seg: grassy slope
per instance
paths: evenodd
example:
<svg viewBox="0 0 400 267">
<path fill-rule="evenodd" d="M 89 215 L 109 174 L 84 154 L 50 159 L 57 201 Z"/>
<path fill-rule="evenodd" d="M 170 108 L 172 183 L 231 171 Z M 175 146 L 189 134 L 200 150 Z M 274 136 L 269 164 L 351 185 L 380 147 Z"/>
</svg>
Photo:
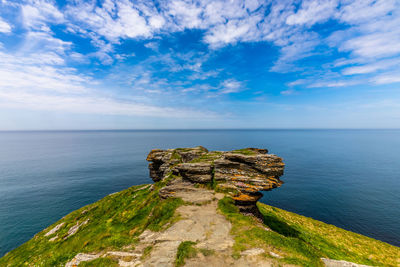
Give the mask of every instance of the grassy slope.
<svg viewBox="0 0 400 267">
<path fill-rule="evenodd" d="M 400 266 L 400 248 L 388 244 L 368 237 L 364 236 L 306 217 L 263 204 L 258 203 L 259 208 L 265 219 L 267 226 L 274 231 L 265 231 L 260 223 L 257 223 L 254 218 L 240 214 L 230 198 L 224 198 L 219 203 L 219 209 L 231 222 L 233 226 L 231 233 L 235 236 L 234 257 L 239 257 L 241 251 L 255 247 L 262 247 L 267 251 L 271 251 L 283 256 L 282 262 L 290 263 L 303 266 L 322 266 L 321 257 L 349 261 L 362 264 L 378 266 Z"/>
<path fill-rule="evenodd" d="M 160 200 L 158 196 L 158 189 L 164 184 L 156 183 L 152 192 L 148 187 L 136 186 L 109 196 L 97 202 L 82 208 L 71 213 L 38 234 L 32 239 L 0 259 L 0 266 L 61 266 L 71 259 L 79 252 L 99 252 L 107 250 L 122 250 L 128 245 L 135 245 L 138 236 L 146 229 L 157 231 L 163 230 L 173 222 L 180 219 L 173 215 L 176 208 L 183 204 L 182 200 L 176 199 Z M 240 214 L 229 198 L 225 198 L 219 202 L 219 209 L 232 223 L 232 233 L 236 240 L 233 257 L 239 257 L 241 251 L 254 247 L 262 247 L 267 251 L 272 251 L 285 257 L 281 261 L 305 266 L 321 266 L 320 257 L 345 260 L 364 264 L 380 266 L 399 266 L 400 248 L 302 216 L 263 204 L 259 204 L 259 208 L 266 219 L 268 227 L 274 231 L 267 231 L 253 218 Z M 90 263 L 81 264 L 91 266 L 113 266 L 116 262 L 110 258 L 102 258 Z M 69 228 L 88 219 L 88 223 L 80 228 L 77 233 L 64 240 Z M 61 222 L 65 223 L 56 233 L 47 237 L 43 235 Z M 47 241 L 54 236 L 58 236 L 54 242 Z"/>
<path fill-rule="evenodd" d="M 80 252 L 99 252 L 108 249 L 121 249 L 128 245 L 135 244 L 138 235 L 146 229 L 157 231 L 162 230 L 169 223 L 179 218 L 173 216 L 176 208 L 183 203 L 180 199 L 159 200 L 158 189 L 163 184 L 157 183 L 152 192 L 148 188 L 140 190 L 143 186 L 135 186 L 115 194 L 107 196 L 99 201 L 84 207 L 71 213 L 41 232 L 37 234 L 29 241 L 4 256 L 0 261 L 0 266 L 62 266 Z M 80 228 L 77 233 L 63 240 L 71 226 L 89 219 L 88 223 Z M 61 222 L 65 222 L 60 230 L 47 237 L 43 235 Z M 95 266 L 106 265 L 112 259 L 98 259 L 99 263 Z M 57 240 L 50 243 L 49 239 L 57 235 Z"/>
</svg>

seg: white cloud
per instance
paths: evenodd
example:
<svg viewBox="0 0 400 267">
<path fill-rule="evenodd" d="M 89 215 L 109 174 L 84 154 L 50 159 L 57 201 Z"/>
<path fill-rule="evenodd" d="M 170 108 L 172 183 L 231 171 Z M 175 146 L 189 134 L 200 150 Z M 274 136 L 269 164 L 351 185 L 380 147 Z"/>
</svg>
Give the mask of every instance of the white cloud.
<svg viewBox="0 0 400 267">
<path fill-rule="evenodd" d="M 297 92 L 293 89 L 286 89 L 288 90 L 284 90 L 280 92 L 282 95 L 292 95 L 296 93 Z"/>
<path fill-rule="evenodd" d="M 356 56 L 368 58 L 380 58 L 395 55 L 400 53 L 400 28 L 398 30 L 387 32 L 383 31 L 371 33 L 358 37 L 347 40 L 342 44 L 340 46 L 340 50 L 345 51 L 350 51 Z M 398 26 L 400 26 L 400 22 Z"/>
<path fill-rule="evenodd" d="M 349 29 L 333 33 L 329 39 L 332 44 L 336 46 L 342 51 L 348 51 L 352 53 L 353 57 L 358 58 L 371 58 L 378 59 L 384 57 L 395 55 L 400 53 L 400 3 L 395 1 L 388 0 L 380 1 L 373 1 L 368 0 L 352 2 L 342 7 L 338 14 L 340 21 L 353 25 Z"/>
<path fill-rule="evenodd" d="M 308 86 L 309 88 L 326 87 L 338 87 L 351 86 L 356 85 L 362 83 L 362 81 L 358 80 L 327 80 L 325 81 L 311 82 Z"/>
<path fill-rule="evenodd" d="M 151 49 L 155 51 L 157 51 L 159 47 L 159 43 L 157 42 L 152 41 L 154 42 L 149 42 L 144 45 L 145 47 Z"/>
<path fill-rule="evenodd" d="M 362 74 L 371 73 L 375 72 L 379 70 L 383 70 L 394 67 L 400 65 L 400 58 L 393 58 L 395 59 L 383 60 L 377 62 L 369 63 L 364 65 L 358 66 L 354 66 L 346 68 L 341 72 L 346 75 Z"/>
<path fill-rule="evenodd" d="M 181 29 L 190 28 L 188 29 L 195 28 L 200 28 L 202 24 L 202 20 L 200 16 L 202 12 L 202 8 L 199 3 L 197 3 L 194 1 L 189 1 L 177 0 L 175 1 L 168 1 L 168 5 L 166 8 L 168 14 L 173 17 L 177 27 Z"/>
<path fill-rule="evenodd" d="M 257 35 L 257 23 L 260 19 L 256 17 L 251 17 L 250 19 L 244 20 L 230 20 L 226 23 L 217 25 L 209 30 L 207 34 L 205 35 L 204 40 L 214 48 L 218 48 L 227 44 L 233 44 L 239 41 L 253 40 L 255 36 L 253 35 Z"/>
<path fill-rule="evenodd" d="M 72 42 L 67 42 L 52 36 L 51 33 L 39 31 L 30 31 L 25 35 L 25 39 L 23 44 L 20 50 L 34 54 L 43 51 L 49 51 L 60 54 L 63 54 L 65 51 L 70 49 L 72 45 Z"/>
<path fill-rule="evenodd" d="M 48 91 L 52 93 L 59 92 L 81 92 L 85 90 L 85 86 L 81 85 L 85 82 L 90 82 L 89 78 L 84 76 L 75 74 L 75 70 L 64 66 L 64 60 L 56 54 L 51 52 L 45 53 L 35 54 L 31 56 L 23 55 L 11 55 L 1 52 L 0 53 L 2 60 L 0 63 L 0 90 L 19 90 L 17 89 Z"/>
<path fill-rule="evenodd" d="M 286 18 L 286 23 L 289 25 L 306 25 L 310 26 L 316 23 L 323 22 L 327 20 L 332 17 L 335 13 L 338 2 L 337 0 L 306 0 L 301 2 L 301 6 L 297 12 L 292 14 Z"/>
<path fill-rule="evenodd" d="M 374 77 L 370 80 L 376 84 L 382 84 L 399 83 L 400 81 L 400 73 L 399 71 L 395 71 L 393 72 L 385 73 Z"/>
<path fill-rule="evenodd" d="M 149 38 L 165 24 L 165 19 L 158 12 L 155 6 L 137 3 L 133 4 L 132 2 L 125 0 L 116 1 L 108 0 L 103 3 L 101 7 L 97 7 L 96 2 L 81 2 L 77 5 L 69 5 L 66 12 L 69 18 L 72 29 L 79 29 L 84 32 L 88 30 L 106 38 L 113 43 L 118 43 L 120 38 L 138 38 L 140 37 Z"/>
<path fill-rule="evenodd" d="M 12 28 L 9 24 L 0 17 L 0 33 L 10 33 Z"/>
<path fill-rule="evenodd" d="M 37 110 L 60 111 L 76 113 L 124 115 L 133 116 L 171 117 L 188 118 L 211 118 L 216 116 L 213 113 L 182 108 L 175 108 L 159 106 L 141 102 L 128 96 L 114 96 L 102 91 L 97 87 L 101 86 L 90 77 L 78 73 L 78 71 L 65 65 L 65 61 L 58 55 L 53 52 L 37 54 L 29 56 L 23 55 L 11 55 L 0 51 L 0 102 L 0 108 L 11 108 L 31 110 Z"/>
<path fill-rule="evenodd" d="M 343 5 L 338 15 L 341 21 L 348 23 L 357 25 L 357 24 L 365 22 L 370 22 L 377 18 L 382 18 L 388 13 L 396 9 L 396 0 L 363 0 L 361 1 L 343 1 Z"/>
<path fill-rule="evenodd" d="M 194 111 L 195 110 L 164 107 L 142 104 L 127 100 L 119 100 L 97 94 L 88 94 L 79 96 L 69 95 L 55 95 L 21 91 L 8 91 L 0 90 L 0 108 L 13 108 L 34 110 L 62 111 L 66 112 L 90 114 L 126 115 L 131 116 L 159 117 L 186 118 L 212 118 L 217 116 L 211 113 Z"/>
<path fill-rule="evenodd" d="M 24 26 L 30 29 L 49 31 L 48 27 L 48 23 L 60 23 L 64 22 L 64 15 L 55 6 L 55 2 L 51 0 L 28 0 L 26 4 L 21 6 L 23 20 Z"/>
<path fill-rule="evenodd" d="M 220 93 L 225 94 L 236 93 L 242 90 L 243 90 L 244 87 L 242 83 L 234 79 L 230 79 L 223 81 L 220 86 L 221 88 Z"/>
<path fill-rule="evenodd" d="M 287 85 L 290 87 L 304 84 L 304 83 L 307 81 L 303 79 L 299 79 L 288 83 Z"/>
<path fill-rule="evenodd" d="M 336 73 L 339 74 L 332 79 L 332 77 L 322 78 L 315 74 L 308 74 L 306 80 L 310 87 L 330 87 L 347 86 L 364 83 L 368 83 L 370 80 L 363 77 L 356 78 L 357 76 L 366 75 L 372 75 L 381 72 L 387 72 L 373 78 L 373 82 L 377 84 L 396 82 L 398 80 L 393 75 L 393 71 L 399 66 L 400 46 L 400 2 L 393 0 L 367 0 L 363 1 L 341 1 L 339 5 L 330 17 L 347 26 L 344 30 L 334 31 L 326 40 L 321 40 L 320 44 L 328 43 L 332 49 L 336 49 L 340 52 L 344 52 L 346 56 L 329 64 L 325 64 L 325 71 L 336 71 L 335 68 L 344 68 Z M 350 80 L 340 75 L 340 73 L 347 75 L 357 75 L 354 79 Z M 309 51 L 313 52 L 313 45 L 308 47 Z M 318 35 L 316 40 L 321 39 Z"/>
</svg>

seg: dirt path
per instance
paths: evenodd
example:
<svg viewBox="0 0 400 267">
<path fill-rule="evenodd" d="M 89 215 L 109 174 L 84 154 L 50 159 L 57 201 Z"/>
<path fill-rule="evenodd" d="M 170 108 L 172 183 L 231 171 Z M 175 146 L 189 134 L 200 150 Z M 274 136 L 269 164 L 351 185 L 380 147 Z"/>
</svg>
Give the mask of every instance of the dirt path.
<svg viewBox="0 0 400 267">
<path fill-rule="evenodd" d="M 80 253 L 66 265 L 68 267 L 77 266 L 80 262 L 94 259 L 99 257 L 110 256 L 117 257 L 119 261 L 119 266 L 168 267 L 173 267 L 175 263 L 178 247 L 182 242 L 187 241 L 196 242 L 195 248 L 209 251 L 211 255 L 205 256 L 199 252 L 196 257 L 186 260 L 186 266 L 270 266 L 269 262 L 263 261 L 261 265 L 255 263 L 261 263 L 256 254 L 260 254 L 264 252 L 259 250 L 257 253 L 250 253 L 238 260 L 231 258 L 234 241 L 230 234 L 231 226 L 230 222 L 225 219 L 225 217 L 217 212 L 217 208 L 218 200 L 224 197 L 224 194 L 217 193 L 205 189 L 190 187 L 187 187 L 173 191 L 174 197 L 180 197 L 188 204 L 180 207 L 176 210 L 177 214 L 181 219 L 164 231 L 162 232 L 153 232 L 149 230 L 144 231 L 140 236 L 140 242 L 133 251 L 110 251 L 105 253 L 95 254 L 86 254 Z M 151 249 L 150 253 L 144 252 Z"/>
</svg>

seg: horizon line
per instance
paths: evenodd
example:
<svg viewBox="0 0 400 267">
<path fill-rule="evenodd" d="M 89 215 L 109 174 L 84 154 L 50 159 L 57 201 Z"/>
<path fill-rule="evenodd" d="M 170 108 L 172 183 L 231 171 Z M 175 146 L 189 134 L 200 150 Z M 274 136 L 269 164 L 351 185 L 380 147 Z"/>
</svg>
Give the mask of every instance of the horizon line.
<svg viewBox="0 0 400 267">
<path fill-rule="evenodd" d="M 302 128 L 297 128 L 156 128 L 120 129 L 24 129 L 26 130 L 18 129 L 0 130 L 0 133 L 9 132 L 81 132 L 112 131 L 172 131 L 255 131 L 278 130 L 400 130 L 400 128 Z"/>
</svg>

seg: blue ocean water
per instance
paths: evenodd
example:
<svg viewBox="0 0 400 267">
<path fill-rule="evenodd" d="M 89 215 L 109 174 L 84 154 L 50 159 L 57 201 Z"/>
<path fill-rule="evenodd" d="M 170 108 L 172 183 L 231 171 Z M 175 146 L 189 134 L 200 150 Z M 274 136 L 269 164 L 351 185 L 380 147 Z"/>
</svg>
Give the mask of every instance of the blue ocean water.
<svg viewBox="0 0 400 267">
<path fill-rule="evenodd" d="M 261 201 L 291 211 L 310 217 L 399 246 L 400 240 L 400 130 L 200 130 L 174 131 L 69 131 L 47 132 L 0 132 L 0 256 L 28 240 L 35 234 L 70 212 L 114 192 L 119 191 L 133 185 L 152 182 L 148 175 L 146 156 L 152 148 L 190 147 L 202 145 L 211 150 L 229 150 L 246 147 L 257 147 L 268 148 L 270 152 L 283 157 L 286 164 L 285 175 L 281 178 L 285 183 L 282 187 L 265 193 Z"/>
</svg>

